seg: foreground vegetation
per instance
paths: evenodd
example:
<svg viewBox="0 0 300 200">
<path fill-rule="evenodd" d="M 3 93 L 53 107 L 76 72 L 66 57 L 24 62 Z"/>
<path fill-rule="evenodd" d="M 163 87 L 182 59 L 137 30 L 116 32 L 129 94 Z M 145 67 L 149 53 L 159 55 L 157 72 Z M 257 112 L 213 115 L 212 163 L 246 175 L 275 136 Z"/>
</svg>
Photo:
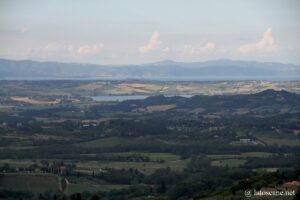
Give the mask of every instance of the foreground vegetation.
<svg viewBox="0 0 300 200">
<path fill-rule="evenodd" d="M 120 102 L 95 102 L 87 96 L 113 94 L 118 87 L 120 92 L 129 90 L 128 82 L 101 83 L 97 82 L 65 81 L 38 81 L 34 82 L 4 81 L 0 90 L 0 198 L 5 199 L 182 199 L 245 199 L 244 191 L 248 189 L 283 188 L 286 182 L 300 181 L 299 156 L 300 144 L 299 140 L 300 128 L 300 94 L 283 91 L 267 90 L 253 94 L 217 95 L 212 96 L 198 95 L 188 98 L 178 96 L 168 97 L 160 95 L 149 97 L 143 100 L 131 100 Z M 221 90 L 228 88 L 235 88 L 233 93 L 243 90 L 250 82 L 232 83 L 219 83 L 196 83 L 197 87 L 210 88 L 225 85 Z M 142 90 L 130 90 L 135 87 L 156 91 L 161 83 L 131 83 L 129 94 L 145 94 Z M 290 91 L 299 89 L 299 82 L 289 83 L 269 83 L 289 87 Z M 175 88 L 189 83 L 167 83 L 168 87 Z M 177 94 L 168 89 L 166 94 Z M 194 94 L 183 90 L 182 94 Z M 164 92 L 151 92 L 151 94 L 160 94 Z M 292 196 L 285 199 L 292 199 L 298 197 Z M 258 87 L 257 91 L 263 89 Z"/>
</svg>

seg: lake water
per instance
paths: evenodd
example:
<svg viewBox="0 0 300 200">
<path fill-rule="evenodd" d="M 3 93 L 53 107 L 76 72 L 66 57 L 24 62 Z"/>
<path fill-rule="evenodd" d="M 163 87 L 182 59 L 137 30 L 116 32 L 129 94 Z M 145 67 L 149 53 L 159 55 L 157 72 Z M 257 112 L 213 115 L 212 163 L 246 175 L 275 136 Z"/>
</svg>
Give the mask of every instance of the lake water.
<svg viewBox="0 0 300 200">
<path fill-rule="evenodd" d="M 107 95 L 103 96 L 89 96 L 95 101 L 103 101 L 101 102 L 108 101 L 119 101 L 119 102 L 127 100 L 135 100 L 146 99 L 147 97 L 151 97 L 148 95 Z M 163 96 L 170 97 L 175 96 L 179 96 L 188 98 L 194 96 L 192 95 L 165 95 Z"/>
</svg>

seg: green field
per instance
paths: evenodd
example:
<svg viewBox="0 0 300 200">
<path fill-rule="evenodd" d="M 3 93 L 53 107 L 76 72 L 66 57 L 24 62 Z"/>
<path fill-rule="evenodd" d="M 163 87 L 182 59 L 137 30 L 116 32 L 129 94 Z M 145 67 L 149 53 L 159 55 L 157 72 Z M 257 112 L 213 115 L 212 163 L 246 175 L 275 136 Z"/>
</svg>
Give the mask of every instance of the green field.
<svg viewBox="0 0 300 200">
<path fill-rule="evenodd" d="M 84 182 L 80 184 L 72 184 L 72 183 L 68 185 L 66 190 L 66 194 L 70 194 L 79 193 L 87 191 L 92 193 L 102 191 L 110 191 L 116 189 L 121 189 L 130 187 L 127 185 L 116 185 L 108 184 L 104 185 L 88 184 Z"/>
<path fill-rule="evenodd" d="M 31 165 L 37 163 L 31 160 L 25 160 L 17 159 L 19 160 L 7 159 L 2 159 L 4 160 L 0 160 L 0 165 L 9 164 L 7 165 L 13 166 L 17 168 L 27 167 Z"/>
<path fill-rule="evenodd" d="M 133 142 L 138 139 L 130 139 L 114 137 L 110 137 L 112 138 L 106 138 L 94 140 L 86 142 L 84 142 L 76 144 L 76 145 L 87 148 L 105 148 L 114 147 L 121 144 L 128 143 L 133 143 Z"/>
<path fill-rule="evenodd" d="M 19 191 L 30 191 L 34 193 L 42 193 L 46 191 L 56 191 L 59 189 L 58 182 L 58 177 L 54 175 L 50 174 L 23 174 L 19 173 L 17 174 L 4 174 L 0 175 L 1 176 L 0 187 L 2 189 L 7 189 Z"/>
<path fill-rule="evenodd" d="M 75 192 L 86 195 L 82 200 L 89 200 L 95 194 L 104 199 L 128 199 L 132 200 L 149 199 L 200 199 L 204 197 L 220 197 L 224 195 L 231 199 L 239 199 L 239 195 L 245 188 L 245 179 L 247 186 L 280 187 L 287 182 L 299 180 L 299 131 L 300 95 L 284 91 L 268 90 L 253 94 L 243 94 L 270 88 L 291 88 L 298 91 L 299 83 L 259 82 L 185 82 L 149 82 L 127 81 L 112 82 L 100 81 L 63 81 L 11 82 L 2 82 L 0 89 L 0 194 L 8 195 L 3 199 L 13 199 L 13 195 L 20 195 L 13 200 L 18 200 L 21 195 L 34 193 L 37 200 L 42 195 L 65 194 L 68 200 Z M 150 94 L 147 99 L 116 102 L 94 102 L 91 96 L 115 94 Z M 209 96 L 199 95 L 186 98 L 173 94 L 209 94 Z M 160 92 L 168 96 L 151 96 Z M 58 103 L 45 103 L 54 101 Z"/>
<path fill-rule="evenodd" d="M 154 172 L 158 169 L 170 167 L 172 169 L 176 171 L 182 171 L 185 167 L 189 159 L 182 160 L 178 159 L 172 159 L 176 157 L 176 156 L 167 157 L 169 156 L 167 155 L 152 155 L 152 158 L 156 159 L 160 158 L 166 160 L 163 162 L 118 162 L 106 161 L 108 162 L 94 161 L 80 162 L 76 164 L 77 166 L 77 171 L 79 171 L 85 173 L 92 173 L 92 171 L 99 172 L 106 168 L 119 169 L 137 169 L 142 172 L 146 174 L 150 174 Z"/>
<path fill-rule="evenodd" d="M 212 166 L 217 166 L 228 167 L 232 168 L 234 167 L 238 167 L 242 165 L 246 162 L 246 160 L 238 159 L 225 159 L 223 160 L 215 160 L 211 162 Z"/>
<path fill-rule="evenodd" d="M 273 137 L 265 136 L 258 136 L 259 139 L 263 141 L 269 145 L 277 145 L 282 146 L 280 145 L 293 146 L 300 146 L 300 142 L 297 138 L 296 140 L 294 139 L 277 138 Z"/>
<path fill-rule="evenodd" d="M 59 180 L 58 176 L 50 174 L 22 174 L 20 173 L 16 174 L 10 173 L 8 174 L 2 174 L 0 177 L 0 189 L 3 189 L 17 191 L 30 191 L 34 193 L 34 194 L 38 194 L 43 193 L 48 191 L 51 192 L 55 192 L 59 190 Z M 84 179 L 80 179 L 75 182 L 72 181 L 68 183 L 65 192 L 67 194 L 72 194 L 78 192 L 82 192 L 87 191 L 92 193 L 99 191 L 109 191 L 115 189 L 127 188 L 129 185 L 107 184 L 99 184 L 96 182 Z"/>
<path fill-rule="evenodd" d="M 223 154 L 215 155 L 208 155 L 208 158 L 213 159 L 211 160 L 232 159 L 244 158 L 251 157 L 259 157 L 257 158 L 264 157 L 268 157 L 273 155 L 272 153 L 264 152 L 244 152 L 246 153 L 234 154 L 236 155 L 230 154 L 225 154 L 221 155 Z"/>
</svg>

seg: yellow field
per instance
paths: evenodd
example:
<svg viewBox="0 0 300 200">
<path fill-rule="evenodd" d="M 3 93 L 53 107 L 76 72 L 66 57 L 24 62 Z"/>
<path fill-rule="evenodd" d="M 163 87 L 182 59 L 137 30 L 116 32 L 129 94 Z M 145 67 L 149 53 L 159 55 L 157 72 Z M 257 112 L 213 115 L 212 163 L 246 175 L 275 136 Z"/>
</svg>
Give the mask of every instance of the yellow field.
<svg viewBox="0 0 300 200">
<path fill-rule="evenodd" d="M 176 107 L 176 104 L 170 104 L 168 105 L 157 105 L 147 106 L 146 109 L 147 112 L 155 112 L 162 111 L 166 111 L 168 110 Z"/>
<path fill-rule="evenodd" d="M 38 100 L 28 97 L 23 97 L 11 96 L 13 97 L 9 97 L 14 101 L 27 103 L 34 104 L 38 104 L 36 105 L 43 104 L 56 104 L 60 102 L 59 100 L 52 101 Z"/>
<path fill-rule="evenodd" d="M 101 82 L 94 82 L 96 83 L 83 84 L 78 87 L 77 88 L 77 89 L 82 90 L 94 90 L 100 88 L 104 87 L 103 86 L 103 83 Z"/>
</svg>

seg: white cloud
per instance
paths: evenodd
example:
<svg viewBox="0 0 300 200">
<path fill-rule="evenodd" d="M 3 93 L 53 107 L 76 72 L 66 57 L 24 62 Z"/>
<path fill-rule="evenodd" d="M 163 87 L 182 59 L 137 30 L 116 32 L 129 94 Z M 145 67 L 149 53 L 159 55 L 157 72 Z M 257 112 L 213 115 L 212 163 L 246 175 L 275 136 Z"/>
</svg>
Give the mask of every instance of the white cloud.
<svg viewBox="0 0 300 200">
<path fill-rule="evenodd" d="M 72 46 L 74 45 L 68 45 L 56 43 L 49 43 L 43 48 L 44 56 L 56 56 L 54 55 L 63 56 L 71 56 L 76 57 L 86 55 L 94 55 L 102 51 L 102 50 L 104 46 L 102 43 L 96 44 L 87 44 L 77 47 Z"/>
<path fill-rule="evenodd" d="M 22 33 L 26 33 L 28 31 L 28 27 L 24 27 L 20 29 L 21 34 Z"/>
<path fill-rule="evenodd" d="M 77 50 L 77 53 L 80 55 L 93 55 L 98 53 L 101 52 L 102 48 L 103 50 L 104 45 L 101 43 L 97 44 L 87 45 L 80 46 Z"/>
<path fill-rule="evenodd" d="M 48 58 L 46 57 L 65 56 L 70 56 L 74 55 L 73 51 L 73 47 L 70 45 L 66 45 L 58 43 L 53 42 L 49 43 L 43 48 L 41 54 L 42 52 L 42 57 Z"/>
<path fill-rule="evenodd" d="M 184 51 L 183 49 L 184 54 L 187 54 L 192 56 L 192 55 L 196 54 L 207 53 L 213 51 L 215 48 L 215 44 L 211 42 L 207 42 L 204 46 L 197 47 L 190 45 L 185 45 L 184 47 Z"/>
<path fill-rule="evenodd" d="M 238 48 L 238 51 L 245 54 L 246 53 L 263 50 L 268 51 L 272 51 L 277 50 L 277 46 L 274 41 L 274 39 L 272 36 L 272 30 L 273 29 L 269 28 L 263 33 L 263 36 L 261 40 L 255 43 L 251 43 L 242 45 Z"/>
<path fill-rule="evenodd" d="M 152 35 L 149 41 L 146 45 L 139 48 L 139 52 L 142 54 L 148 53 L 149 52 L 157 48 L 157 46 L 162 42 L 159 39 L 159 34 L 156 30 Z"/>
<path fill-rule="evenodd" d="M 169 52 L 171 49 L 168 47 L 166 47 L 161 51 L 165 52 Z"/>
<path fill-rule="evenodd" d="M 59 51 L 65 48 L 64 46 L 57 43 L 48 43 L 44 48 L 45 51 L 48 52 L 52 52 Z"/>
</svg>

